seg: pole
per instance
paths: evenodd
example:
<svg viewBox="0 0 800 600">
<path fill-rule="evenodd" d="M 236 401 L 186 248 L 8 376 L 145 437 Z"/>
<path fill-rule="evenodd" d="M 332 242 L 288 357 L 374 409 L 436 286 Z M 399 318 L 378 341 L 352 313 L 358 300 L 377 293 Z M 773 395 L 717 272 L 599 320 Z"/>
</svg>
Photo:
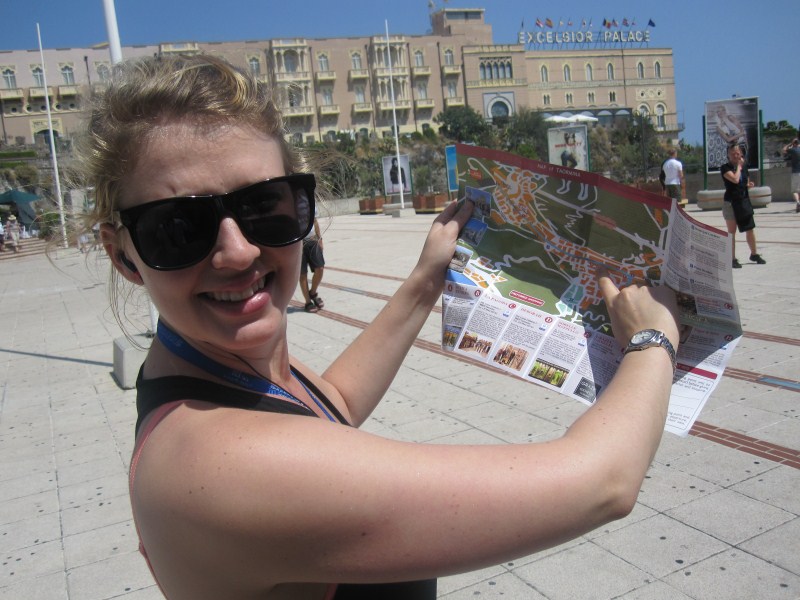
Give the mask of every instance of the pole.
<svg viewBox="0 0 800 600">
<path fill-rule="evenodd" d="M 120 63 L 122 59 L 120 40 L 115 9 L 114 0 L 103 0 L 103 3 L 110 55 L 112 64 Z"/>
<path fill-rule="evenodd" d="M 62 242 L 64 249 L 69 247 L 66 231 L 66 227 L 58 166 L 54 137 L 55 138 L 53 127 L 46 74 L 46 70 L 42 45 L 39 23 L 36 24 L 39 47 L 47 114 L 49 135 L 49 143 L 51 154 L 52 167 L 54 172 L 55 192 L 58 207 Z"/>
<path fill-rule="evenodd" d="M 389 67 L 390 89 L 392 105 L 393 128 L 395 143 L 396 158 L 398 165 L 398 176 L 400 184 L 400 199 L 401 209 L 404 209 L 404 192 L 403 171 L 400 160 L 399 143 L 399 139 L 396 115 L 395 96 L 393 82 L 392 61 L 390 48 L 388 24 L 388 20 L 385 20 L 385 25 L 387 52 Z"/>
</svg>

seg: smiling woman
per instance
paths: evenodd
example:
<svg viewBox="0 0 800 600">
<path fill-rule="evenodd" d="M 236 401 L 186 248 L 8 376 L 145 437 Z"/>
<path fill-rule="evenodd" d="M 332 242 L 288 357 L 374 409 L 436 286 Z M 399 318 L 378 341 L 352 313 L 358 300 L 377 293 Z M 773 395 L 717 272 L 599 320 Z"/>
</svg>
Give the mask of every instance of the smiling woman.
<svg viewBox="0 0 800 600">
<path fill-rule="evenodd" d="M 300 274 L 301 241 L 313 223 L 316 183 L 301 156 L 284 142 L 282 118 L 267 87 L 220 59 L 201 56 L 153 57 L 125 64 L 94 107 L 82 148 L 84 178 L 97 192 L 92 221 L 100 224 L 101 241 L 112 262 L 112 277 L 146 289 L 160 313 L 158 331 L 137 380 L 138 422 L 130 475 L 131 502 L 142 551 L 164 595 L 170 599 L 434 599 L 438 576 L 501 562 L 554 545 L 630 512 L 662 432 L 673 371 L 669 354 L 661 349 L 628 353 L 604 395 L 560 439 L 549 443 L 484 447 L 408 444 L 358 431 L 383 396 L 440 295 L 459 233 L 471 215 L 473 202 L 452 203 L 434 221 L 416 267 L 374 321 L 320 376 L 291 355 L 286 313 Z M 620 342 L 647 328 L 678 345 L 674 295 L 667 288 L 616 288 L 608 277 L 598 277 Z"/>
</svg>

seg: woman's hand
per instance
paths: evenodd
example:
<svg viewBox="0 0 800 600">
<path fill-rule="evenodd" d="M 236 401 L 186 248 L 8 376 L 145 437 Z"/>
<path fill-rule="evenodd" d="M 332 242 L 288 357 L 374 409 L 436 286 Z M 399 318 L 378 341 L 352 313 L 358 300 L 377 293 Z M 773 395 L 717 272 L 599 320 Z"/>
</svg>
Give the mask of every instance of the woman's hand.
<svg viewBox="0 0 800 600">
<path fill-rule="evenodd" d="M 644 329 L 656 329 L 666 334 L 677 352 L 679 341 L 678 309 L 674 291 L 665 286 L 652 287 L 633 285 L 620 289 L 615 285 L 606 272 L 599 273 L 598 283 L 606 303 L 611 318 L 613 331 L 617 340 L 623 347 L 627 345 L 633 334 Z"/>
<path fill-rule="evenodd" d="M 471 216 L 474 205 L 470 200 L 461 202 L 451 202 L 434 221 L 425 243 L 415 270 L 424 273 L 426 277 L 433 278 L 438 282 L 443 282 L 445 270 L 454 254 L 459 233 Z"/>
</svg>

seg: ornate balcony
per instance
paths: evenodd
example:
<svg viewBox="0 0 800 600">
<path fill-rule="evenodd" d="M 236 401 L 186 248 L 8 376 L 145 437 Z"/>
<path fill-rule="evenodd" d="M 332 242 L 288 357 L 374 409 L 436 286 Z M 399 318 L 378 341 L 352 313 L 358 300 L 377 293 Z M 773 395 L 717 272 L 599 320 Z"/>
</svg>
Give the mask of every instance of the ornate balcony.
<svg viewBox="0 0 800 600">
<path fill-rule="evenodd" d="M 408 67 L 402 66 L 393 66 L 391 70 L 391 77 L 409 77 L 409 71 Z M 383 77 L 388 78 L 390 75 L 390 69 L 387 67 L 375 67 L 374 72 L 377 77 Z"/>
<path fill-rule="evenodd" d="M 411 101 L 403 99 L 395 99 L 394 106 L 395 110 L 411 110 Z M 392 111 L 393 106 L 391 100 L 383 100 L 378 102 L 378 106 L 379 110 L 384 111 Z"/>
<path fill-rule="evenodd" d="M 12 89 L 4 89 L 0 90 L 0 100 L 20 100 L 24 99 L 24 91 L 20 88 L 16 88 Z"/>
<path fill-rule="evenodd" d="M 429 77 L 431 74 L 431 66 L 412 66 L 412 75 L 415 77 Z"/>
<path fill-rule="evenodd" d="M 296 117 L 306 117 L 315 115 L 314 107 L 309 105 L 305 105 L 303 106 L 288 106 L 282 108 L 282 112 L 284 116 L 289 118 Z"/>
<path fill-rule="evenodd" d="M 354 113 L 365 113 L 372 112 L 373 108 L 371 103 L 360 103 L 355 103 L 351 106 Z"/>
<path fill-rule="evenodd" d="M 76 85 L 62 85 L 58 87 L 58 92 L 60 97 L 73 97 L 79 95 L 79 87 Z"/>
<path fill-rule="evenodd" d="M 462 106 L 466 105 L 463 97 L 449 97 L 445 99 L 445 103 L 446 107 Z"/>
<path fill-rule="evenodd" d="M 316 77 L 317 81 L 336 81 L 336 72 L 328 70 L 329 71 L 316 71 Z"/>
<path fill-rule="evenodd" d="M 276 72 L 275 77 L 276 81 L 282 83 L 289 82 L 306 81 L 310 81 L 311 76 L 309 71 L 297 71 L 293 72 Z"/>
<path fill-rule="evenodd" d="M 32 99 L 41 99 L 45 98 L 45 87 L 33 87 L 29 89 L 29 97 Z M 48 87 L 46 94 L 51 97 L 55 94 L 52 87 Z"/>
<path fill-rule="evenodd" d="M 429 109 L 433 109 L 435 107 L 435 103 L 433 99 L 429 99 L 415 99 L 414 103 L 417 110 Z"/>
<path fill-rule="evenodd" d="M 442 65 L 442 76 L 446 76 L 459 75 L 461 74 L 461 65 Z"/>
<path fill-rule="evenodd" d="M 302 48 L 308 46 L 306 39 L 302 38 L 288 38 L 286 39 L 280 39 L 272 40 L 271 45 L 274 48 Z"/>
<path fill-rule="evenodd" d="M 340 109 L 339 105 L 331 104 L 333 105 L 320 105 L 318 108 L 320 116 L 331 115 L 337 115 L 340 113 Z"/>
<path fill-rule="evenodd" d="M 369 69 L 349 69 L 349 76 L 350 80 L 354 80 L 369 79 Z"/>
</svg>

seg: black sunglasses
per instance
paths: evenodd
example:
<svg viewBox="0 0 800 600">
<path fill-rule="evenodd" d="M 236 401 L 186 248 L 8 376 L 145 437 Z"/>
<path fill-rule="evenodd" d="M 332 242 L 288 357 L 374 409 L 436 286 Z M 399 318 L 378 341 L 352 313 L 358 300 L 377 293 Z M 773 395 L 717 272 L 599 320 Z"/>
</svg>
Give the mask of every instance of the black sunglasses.
<svg viewBox="0 0 800 600">
<path fill-rule="evenodd" d="M 207 257 L 215 245 L 221 220 L 227 216 L 233 216 L 241 232 L 250 242 L 270 247 L 287 246 L 304 238 L 313 227 L 315 178 L 313 174 L 298 173 L 256 183 L 226 194 L 180 197 L 157 200 L 119 211 L 121 222 L 129 231 L 133 244 L 144 263 L 150 268 L 164 271 L 180 269 L 195 265 Z"/>
</svg>

